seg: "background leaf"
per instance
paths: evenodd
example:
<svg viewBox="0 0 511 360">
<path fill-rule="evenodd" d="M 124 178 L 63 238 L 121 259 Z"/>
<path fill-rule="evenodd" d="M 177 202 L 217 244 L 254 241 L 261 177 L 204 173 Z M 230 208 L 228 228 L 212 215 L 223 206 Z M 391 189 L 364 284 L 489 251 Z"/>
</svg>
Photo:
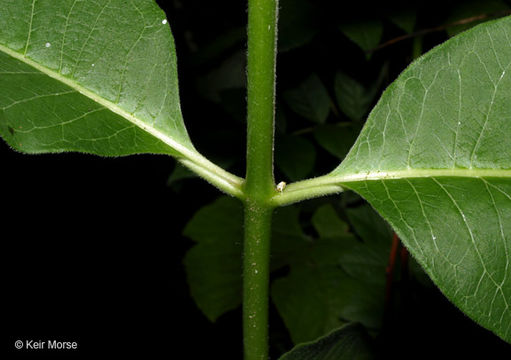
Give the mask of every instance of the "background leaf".
<svg viewBox="0 0 511 360">
<path fill-rule="evenodd" d="M 277 138 L 275 148 L 277 149 L 275 155 L 275 162 L 277 166 L 287 178 L 287 180 L 296 181 L 304 178 L 311 173 L 314 167 L 316 158 L 316 149 L 307 139 L 297 136 L 281 136 Z"/>
<path fill-rule="evenodd" d="M 347 233 L 347 225 L 339 219 L 334 210 L 329 204 L 318 209 L 313 217 L 313 224 L 321 237 L 312 241 L 308 246 L 296 249 L 294 254 L 290 259 L 290 271 L 288 275 L 274 281 L 272 285 L 272 298 L 290 333 L 292 339 L 295 344 L 306 341 L 310 341 L 350 321 L 358 321 L 371 328 L 376 328 L 381 325 L 383 292 L 382 288 L 356 279 L 345 272 L 342 267 L 341 255 L 350 249 L 358 243 L 351 233 Z"/>
<path fill-rule="evenodd" d="M 412 33 L 415 27 L 416 21 L 416 17 L 417 15 L 415 9 L 403 9 L 396 12 L 389 16 L 389 20 L 394 24 L 403 30 L 407 33 Z"/>
<path fill-rule="evenodd" d="M 381 325 L 383 298 L 383 287 L 368 281 L 350 276 L 344 269 L 342 253 L 352 254 L 361 243 L 348 231 L 348 225 L 340 219 L 330 204 L 318 208 L 311 219 L 320 238 L 314 239 L 305 235 L 299 221 L 299 210 L 295 207 L 278 208 L 275 212 L 273 227 L 271 270 L 275 274 L 290 266 L 289 275 L 278 275 L 272 286 L 272 298 L 295 343 L 312 340 L 350 321 L 359 321 L 375 330 Z M 201 209 L 186 226 L 184 234 L 197 242 L 186 254 L 184 263 L 192 296 L 203 313 L 212 321 L 228 311 L 237 308 L 241 302 L 241 272 L 242 210 L 239 202 L 231 198 L 223 197 Z M 354 274 L 363 273 L 368 263 L 362 261 L 348 263 L 351 259 L 349 255 L 345 263 Z"/>
<path fill-rule="evenodd" d="M 200 309 L 211 321 L 215 321 L 222 314 L 239 306 L 241 299 L 241 257 L 243 233 L 242 229 L 243 215 L 242 206 L 236 198 L 222 197 L 210 205 L 206 206 L 197 212 L 184 229 L 183 234 L 198 243 L 186 255 L 184 261 L 192 296 Z"/>
<path fill-rule="evenodd" d="M 314 136 L 318 144 L 323 148 L 336 157 L 341 160 L 346 156 L 356 140 L 360 132 L 361 126 L 356 124 L 348 123 L 342 123 L 338 125 L 328 124 L 316 127 L 314 131 Z"/>
<path fill-rule="evenodd" d="M 369 338 L 362 327 L 358 324 L 347 324 L 327 335 L 312 342 L 297 345 L 294 349 L 282 356 L 279 360 L 368 360 L 374 358 L 371 347 Z"/>
<path fill-rule="evenodd" d="M 330 238 L 343 237 L 348 234 L 348 224 L 347 224 L 339 218 L 334 208 L 330 205 L 323 205 L 316 210 L 312 217 L 312 223 L 321 238 Z"/>
<path fill-rule="evenodd" d="M 240 50 L 232 54 L 226 59 L 216 68 L 212 70 L 204 77 L 199 79 L 198 87 L 201 95 L 210 100 L 216 102 L 221 102 L 221 94 L 227 90 L 244 88 L 246 84 L 246 76 L 245 72 L 246 62 L 246 51 Z"/>
<path fill-rule="evenodd" d="M 308 77 L 297 87 L 286 91 L 283 95 L 287 103 L 293 111 L 307 119 L 317 123 L 324 123 L 328 117 L 330 106 L 330 99 L 328 93 L 320 79 L 316 74 L 313 74 Z"/>
<path fill-rule="evenodd" d="M 340 27 L 340 29 L 343 33 L 346 36 L 352 41 L 359 46 L 362 50 L 366 52 L 376 47 L 379 43 L 383 33 L 383 26 L 380 20 L 368 20 L 364 21 L 342 24 Z M 367 53 L 366 57 L 368 58 L 372 55 Z"/>
<path fill-rule="evenodd" d="M 318 8 L 311 4 L 310 0 L 283 0 L 278 3 L 280 8 L 279 15 L 279 39 L 278 43 L 279 51 L 287 51 L 301 46 L 309 42 L 319 30 Z"/>
<path fill-rule="evenodd" d="M 171 187 L 175 191 L 179 191 L 184 180 L 195 178 L 199 177 L 190 170 L 179 163 L 177 161 L 174 168 L 167 181 L 167 186 Z"/>
<path fill-rule="evenodd" d="M 372 209 L 366 205 L 355 208 L 346 209 L 346 213 L 353 227 L 356 234 L 360 236 L 363 241 L 356 243 L 349 249 L 340 254 L 340 262 L 344 270 L 349 274 L 355 278 L 372 284 L 383 292 L 385 282 L 385 275 L 390 252 L 391 241 L 393 233 L 388 224 Z"/>
<path fill-rule="evenodd" d="M 379 88 L 387 71 L 388 66 L 384 65 L 381 70 L 377 80 L 368 88 L 366 88 L 356 80 L 347 75 L 342 72 L 336 72 L 334 87 L 337 103 L 341 111 L 348 116 L 351 120 L 358 121 L 364 118 L 369 111 L 371 105 L 375 100 Z"/>
</svg>

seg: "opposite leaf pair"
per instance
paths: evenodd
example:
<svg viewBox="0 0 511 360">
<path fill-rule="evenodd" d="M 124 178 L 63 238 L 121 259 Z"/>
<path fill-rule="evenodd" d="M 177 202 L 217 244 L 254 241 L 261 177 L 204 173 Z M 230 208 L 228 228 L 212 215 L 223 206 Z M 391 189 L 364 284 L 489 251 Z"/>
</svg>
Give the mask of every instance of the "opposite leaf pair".
<svg viewBox="0 0 511 360">
<path fill-rule="evenodd" d="M 392 226 L 440 289 L 469 316 L 507 341 L 511 341 L 511 221 L 511 107 L 509 99 L 511 92 L 511 18 L 506 18 L 481 25 L 450 40 L 413 63 L 385 92 L 370 116 L 356 143 L 342 164 L 329 175 L 288 185 L 282 193 L 275 192 L 271 205 L 280 205 L 347 189 L 355 190 L 369 201 Z M 0 135 L 15 149 L 29 153 L 76 151 L 112 156 L 140 153 L 160 153 L 175 156 L 187 166 L 230 194 L 243 198 L 242 180 L 213 164 L 194 149 L 183 124 L 179 103 L 175 51 L 165 14 L 150 0 L 125 3 L 117 0 L 102 3 L 66 0 L 58 2 L 3 1 L 0 12 Z"/>
</svg>

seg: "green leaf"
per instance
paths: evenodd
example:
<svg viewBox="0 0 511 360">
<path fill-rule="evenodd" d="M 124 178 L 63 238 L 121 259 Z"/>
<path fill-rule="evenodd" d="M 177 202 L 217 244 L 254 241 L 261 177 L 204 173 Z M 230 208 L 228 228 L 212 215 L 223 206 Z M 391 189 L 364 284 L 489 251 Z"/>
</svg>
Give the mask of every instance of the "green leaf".
<svg viewBox="0 0 511 360">
<path fill-rule="evenodd" d="M 364 205 L 354 208 L 347 208 L 345 211 L 351 225 L 355 233 L 367 244 L 388 244 L 393 235 L 392 229 L 389 226 L 381 217 L 381 216 L 368 206 Z"/>
<path fill-rule="evenodd" d="M 376 82 L 371 87 L 367 89 L 357 81 L 342 72 L 338 72 L 335 77 L 334 88 L 337 102 L 341 111 L 345 114 L 352 120 L 358 121 L 363 119 L 369 111 L 369 108 L 375 99 L 377 91 L 380 86 L 387 68 L 387 66 L 384 66 Z"/>
<path fill-rule="evenodd" d="M 359 46 L 362 50 L 366 52 L 375 48 L 379 43 L 381 39 L 383 32 L 383 25 L 381 21 L 375 20 L 367 20 L 365 21 L 343 24 L 339 27 L 345 36 L 346 36 L 352 41 Z M 367 58 L 369 58 L 371 54 L 367 54 Z"/>
<path fill-rule="evenodd" d="M 319 30 L 317 7 L 312 5 L 310 1 L 306 0 L 282 0 L 278 3 L 280 8 L 279 15 L 279 39 L 278 44 L 280 52 L 288 51 L 306 44 L 310 41 Z"/>
<path fill-rule="evenodd" d="M 345 212 L 355 233 L 360 236 L 363 241 L 348 241 L 342 251 L 334 255 L 345 272 L 354 278 L 364 282 L 374 284 L 382 294 L 384 290 L 386 267 L 387 267 L 393 233 L 388 224 L 368 205 L 363 205 L 356 208 L 346 208 Z M 349 233 L 348 225 L 339 218 L 332 205 L 328 204 L 319 208 L 312 217 L 312 223 L 321 238 L 343 238 Z"/>
<path fill-rule="evenodd" d="M 406 10 L 399 11 L 389 16 L 389 20 L 394 24 L 403 30 L 407 33 L 412 33 L 415 27 L 416 21 L 416 9 L 404 9 Z"/>
<path fill-rule="evenodd" d="M 330 107 L 330 98 L 326 89 L 320 79 L 315 73 L 306 78 L 298 87 L 285 91 L 283 96 L 287 103 L 294 112 L 307 119 L 317 123 L 324 123 L 329 115 Z"/>
<path fill-rule="evenodd" d="M 384 289 L 386 269 L 388 262 L 393 233 L 388 224 L 368 205 L 364 205 L 356 208 L 350 208 L 346 209 L 346 213 L 355 233 L 360 236 L 363 242 L 357 242 L 349 249 L 340 254 L 340 262 L 343 269 L 349 274 L 355 278 L 378 286 L 383 294 Z"/>
<path fill-rule="evenodd" d="M 164 12 L 151 0 L 128 2 L 117 0 L 100 2 L 67 0 L 58 1 L 3 1 L 0 10 L 0 134 L 10 146 L 20 151 L 31 153 L 74 151 L 113 156 L 137 153 L 194 154 L 194 150 L 184 126 L 180 109 L 177 79 L 175 46 Z"/>
<path fill-rule="evenodd" d="M 177 162 L 172 172 L 167 181 L 167 186 L 178 192 L 181 188 L 183 180 L 191 179 L 197 177 L 197 175 L 187 168 Z"/>
<path fill-rule="evenodd" d="M 308 343 L 303 343 L 298 345 L 289 352 L 278 359 L 282 360 L 367 360 L 374 359 L 371 343 L 369 337 L 362 326 L 353 322 L 352 324 L 347 324 L 325 336 Z"/>
<path fill-rule="evenodd" d="M 245 124 L 246 118 L 246 89 L 242 88 L 232 88 L 220 91 L 220 97 L 222 108 L 234 119 L 241 123 Z"/>
<path fill-rule="evenodd" d="M 246 41 L 246 29 L 243 27 L 235 27 L 222 33 L 212 41 L 207 43 L 206 45 L 200 48 L 198 52 L 194 53 L 191 62 L 195 67 L 201 66 L 214 61 L 221 57 L 223 55 L 229 50 L 237 46 Z"/>
<path fill-rule="evenodd" d="M 373 206 L 392 226 L 410 251 L 445 295 L 469 316 L 507 341 L 511 341 L 511 221 L 511 101 L 511 78 L 509 68 L 511 64 L 511 17 L 482 24 L 455 37 L 421 57 L 405 70 L 385 92 L 372 112 L 356 143 L 342 164 L 323 180 L 355 190 L 369 201 Z"/>
<path fill-rule="evenodd" d="M 338 125 L 328 124 L 317 126 L 314 130 L 314 136 L 319 145 L 340 160 L 344 159 L 355 142 L 361 130 L 361 125 L 349 123 L 342 123 Z"/>
<path fill-rule="evenodd" d="M 288 179 L 293 181 L 302 179 L 311 173 L 314 168 L 316 157 L 316 151 L 314 146 L 306 138 L 295 136 L 288 136 L 284 135 L 279 137 L 276 143 L 275 163 L 280 170 L 286 175 Z"/>
<path fill-rule="evenodd" d="M 221 94 L 227 90 L 236 89 L 241 89 L 246 87 L 246 54 L 245 50 L 238 50 L 225 59 L 218 67 L 209 72 L 206 76 L 199 78 L 198 83 L 198 89 L 202 96 L 209 100 L 218 103 L 222 101 Z"/>
<path fill-rule="evenodd" d="M 233 198 L 227 197 L 221 197 L 212 204 L 206 206 L 199 210 L 185 227 L 183 234 L 196 242 L 195 246 L 188 251 L 184 259 L 185 268 L 192 297 L 200 309 L 211 321 L 215 321 L 219 316 L 228 311 L 237 308 L 241 302 L 241 275 L 242 265 L 241 260 L 243 233 L 242 225 L 243 221 L 243 210 L 240 202 Z"/>
<path fill-rule="evenodd" d="M 348 234 L 348 225 L 339 218 L 334 208 L 329 204 L 321 206 L 319 209 L 317 209 L 312 218 L 312 223 L 321 238 L 331 238 L 342 237 Z"/>
<path fill-rule="evenodd" d="M 299 220 L 300 210 L 298 207 L 293 206 L 289 207 L 276 209 L 274 213 L 272 227 L 271 262 L 271 270 L 274 271 L 286 266 L 296 258 L 296 256 L 310 245 L 310 238 L 304 234 Z"/>
<path fill-rule="evenodd" d="M 307 249 L 310 253 L 302 255 L 302 260 L 292 263 L 290 273 L 286 277 L 277 279 L 272 284 L 272 298 L 290 333 L 294 344 L 312 340 L 350 321 L 359 321 L 372 328 L 380 327 L 384 293 L 378 288 L 349 276 L 339 265 L 339 258 L 342 251 L 346 250 L 354 239 L 320 239 L 315 241 L 313 246 Z"/>
<path fill-rule="evenodd" d="M 313 216 L 312 222 L 316 230 L 322 237 L 314 240 L 307 245 L 295 249 L 293 254 L 290 258 L 290 272 L 287 276 L 275 280 L 272 285 L 272 298 L 290 333 L 292 339 L 295 344 L 317 338 L 350 321 L 358 321 L 371 328 L 378 328 L 381 322 L 384 291 L 382 287 L 359 280 L 349 275 L 342 267 L 342 254 L 350 251 L 360 243 L 347 230 L 347 225 L 339 218 L 331 205 L 326 205 L 319 208 Z"/>
<path fill-rule="evenodd" d="M 338 72 L 335 77 L 334 88 L 337 102 L 341 111 L 347 115 L 351 120 L 361 120 L 366 115 L 369 110 L 370 103 L 372 99 L 368 98 L 366 89 L 358 82 L 352 78 L 341 72 Z"/>
</svg>

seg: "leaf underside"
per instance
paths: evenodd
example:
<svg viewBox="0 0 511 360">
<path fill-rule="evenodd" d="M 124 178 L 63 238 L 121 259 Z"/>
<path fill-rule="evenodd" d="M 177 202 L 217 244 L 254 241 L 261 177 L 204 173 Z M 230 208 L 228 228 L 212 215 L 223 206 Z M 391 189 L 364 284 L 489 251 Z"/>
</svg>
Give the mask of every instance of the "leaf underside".
<svg viewBox="0 0 511 360">
<path fill-rule="evenodd" d="M 179 102 L 175 49 L 172 36 L 163 11 L 151 0 L 125 1 L 121 0 L 89 1 L 67 0 L 60 1 L 4 0 L 0 7 L 0 127 L 0 135 L 16 150 L 31 153 L 74 151 L 113 156 L 137 153 L 159 153 L 172 154 L 193 149 L 182 120 Z"/>
<path fill-rule="evenodd" d="M 385 92 L 371 114 L 357 141 L 343 163 L 329 175 L 334 181 L 361 194 L 391 224 L 408 248 L 447 297 L 475 321 L 494 332 L 506 341 L 511 342 L 511 150 L 511 17 L 480 25 L 448 41 L 414 62 Z"/>
</svg>

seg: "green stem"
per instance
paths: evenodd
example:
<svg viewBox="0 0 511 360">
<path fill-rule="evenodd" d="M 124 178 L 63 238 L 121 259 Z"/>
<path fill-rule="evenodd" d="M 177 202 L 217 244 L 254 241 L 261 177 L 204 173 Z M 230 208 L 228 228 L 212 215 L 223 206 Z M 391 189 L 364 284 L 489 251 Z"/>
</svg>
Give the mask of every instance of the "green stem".
<svg viewBox="0 0 511 360">
<path fill-rule="evenodd" d="M 243 325 L 245 360 L 266 360 L 268 356 L 268 314 L 269 292 L 269 272 L 271 226 L 272 208 L 257 205 L 247 201 L 245 209 L 245 234 L 243 268 Z"/>
<path fill-rule="evenodd" d="M 188 158 L 183 157 L 178 159 L 181 164 L 197 174 L 214 186 L 226 193 L 240 199 L 244 199 L 244 196 L 242 188 L 244 180 L 232 174 L 213 163 L 199 153 L 194 153 L 194 157 L 189 156 Z"/>
<path fill-rule="evenodd" d="M 264 202 L 274 191 L 273 168 L 274 109 L 275 101 L 275 74 L 277 7 L 278 0 L 249 0 L 247 78 L 247 150 L 246 193 L 256 197 Z"/>
<path fill-rule="evenodd" d="M 300 181 L 287 185 L 283 191 L 274 195 L 270 200 L 270 204 L 276 207 L 279 206 L 285 206 L 290 204 L 317 197 L 341 193 L 345 190 L 340 184 L 341 182 L 338 178 L 330 175 L 326 175 L 318 177 Z"/>
<path fill-rule="evenodd" d="M 246 180 L 244 184 L 245 225 L 243 287 L 243 323 L 245 360 L 266 360 L 268 356 L 268 336 L 269 270 L 272 206 L 269 199 L 276 193 L 273 172 L 273 151 L 275 96 L 275 77 L 278 0 L 248 0 L 248 46 L 247 69 L 247 159 Z"/>
</svg>

